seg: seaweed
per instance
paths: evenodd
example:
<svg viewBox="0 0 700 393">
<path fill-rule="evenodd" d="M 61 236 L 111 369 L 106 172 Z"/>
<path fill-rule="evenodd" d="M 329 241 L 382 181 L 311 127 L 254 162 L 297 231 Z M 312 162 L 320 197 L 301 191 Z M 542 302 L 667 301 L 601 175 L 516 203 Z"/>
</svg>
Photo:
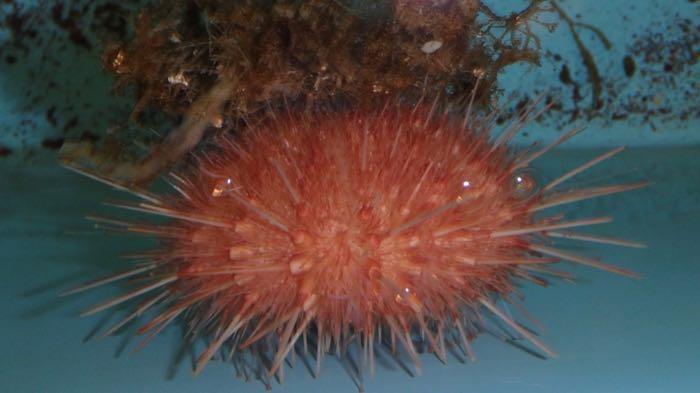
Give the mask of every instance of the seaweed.
<svg viewBox="0 0 700 393">
<path fill-rule="evenodd" d="M 119 143 L 108 145 L 113 151 L 106 151 L 85 140 L 65 143 L 61 154 L 67 165 L 87 168 L 120 185 L 143 186 L 194 149 L 200 140 L 211 133 L 236 131 L 240 125 L 264 121 L 271 113 L 290 108 L 307 111 L 340 106 L 371 107 L 391 97 L 414 103 L 425 97 L 445 97 L 454 110 L 465 108 L 474 89 L 476 106 L 487 107 L 491 104 L 498 73 L 509 64 L 521 62 L 539 63 L 540 40 L 531 29 L 531 24 L 539 24 L 551 30 L 556 24 L 541 21 L 537 15 L 554 11 L 541 0 L 533 0 L 521 11 L 502 17 L 478 0 L 428 0 L 419 2 L 407 0 L 369 2 L 306 0 L 248 0 L 235 2 L 215 0 L 159 2 L 142 10 L 136 19 L 133 36 L 107 43 L 102 63 L 115 75 L 117 91 L 135 89 L 137 98 L 129 122 L 138 124 L 147 112 L 161 112 L 181 121 L 161 142 L 151 147 L 145 156 L 130 156 L 122 151 L 129 144 Z"/>
<path fill-rule="evenodd" d="M 553 9 L 567 25 L 582 59 L 584 65 L 587 71 L 588 77 L 592 87 L 592 109 L 599 109 L 602 105 L 601 97 L 602 87 L 602 79 L 599 71 L 593 56 L 581 39 L 576 28 L 582 28 L 591 31 L 603 43 L 604 47 L 608 50 L 613 46 L 601 30 L 589 24 L 574 21 L 559 5 L 556 0 L 550 0 Z"/>
</svg>

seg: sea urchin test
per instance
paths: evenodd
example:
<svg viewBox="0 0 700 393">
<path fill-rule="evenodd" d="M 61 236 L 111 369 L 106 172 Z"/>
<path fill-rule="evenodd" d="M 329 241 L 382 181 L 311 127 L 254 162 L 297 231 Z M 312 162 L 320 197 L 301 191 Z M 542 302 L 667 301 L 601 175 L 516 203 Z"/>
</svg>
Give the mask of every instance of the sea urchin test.
<svg viewBox="0 0 700 393">
<path fill-rule="evenodd" d="M 501 303 L 509 302 L 521 280 L 544 284 L 543 276 L 565 274 L 550 268 L 550 264 L 566 261 L 633 277 L 632 272 L 550 245 L 552 237 L 634 246 L 633 242 L 567 231 L 572 228 L 610 222 L 608 217 L 569 218 L 545 213 L 551 207 L 642 187 L 643 182 L 584 188 L 567 188 L 568 179 L 623 150 L 616 148 L 562 174 L 547 184 L 537 186 L 527 170 L 533 161 L 577 132 L 569 132 L 550 145 L 515 154 L 506 144 L 523 124 L 517 121 L 495 138 L 490 137 L 490 124 L 467 114 L 460 118 L 429 105 L 403 105 L 392 103 L 375 111 L 341 111 L 299 115 L 288 113 L 235 135 L 216 138 L 216 149 L 200 153 L 188 169 L 168 177 L 174 192 L 160 196 L 136 192 L 142 201 L 119 207 L 170 218 L 165 225 L 92 217 L 102 224 L 157 237 L 161 246 L 133 268 L 77 288 L 73 293 L 126 278 L 128 291 L 84 311 L 85 316 L 128 302 L 134 302 L 133 312 L 105 332 L 109 335 L 137 317 L 149 315 L 139 332 L 154 335 L 176 320 L 184 323 L 192 341 L 202 337 L 206 343 L 196 362 L 195 373 L 222 352 L 235 364 L 241 357 L 256 358 L 262 374 L 281 376 L 286 358 L 297 355 L 307 356 L 319 371 L 324 356 L 330 352 L 342 358 L 350 350 L 360 353 L 364 370 L 374 371 L 375 351 L 385 348 L 410 360 L 420 372 L 422 347 L 446 362 L 449 348 L 459 348 L 473 358 L 471 342 L 485 327 L 486 320 L 496 318 L 540 352 L 554 357 L 554 352 L 513 318 Z"/>
</svg>

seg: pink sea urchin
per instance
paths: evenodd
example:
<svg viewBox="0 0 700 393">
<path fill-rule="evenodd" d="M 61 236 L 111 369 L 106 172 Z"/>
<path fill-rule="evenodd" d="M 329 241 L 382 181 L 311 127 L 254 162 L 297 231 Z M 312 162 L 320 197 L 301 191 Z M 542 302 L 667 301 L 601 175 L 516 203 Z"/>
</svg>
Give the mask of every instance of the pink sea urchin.
<svg viewBox="0 0 700 393">
<path fill-rule="evenodd" d="M 641 187 L 640 183 L 562 191 L 555 191 L 563 181 L 622 150 L 614 149 L 570 171 L 539 189 L 525 170 L 532 161 L 576 132 L 567 133 L 550 146 L 515 155 L 506 144 L 523 122 L 517 122 L 492 141 L 488 122 L 466 116 L 465 121 L 429 106 L 404 107 L 390 104 L 380 110 L 301 115 L 286 114 L 235 136 L 218 138 L 218 150 L 199 154 L 196 164 L 184 173 L 170 175 L 174 194 L 156 197 L 137 191 L 143 202 L 121 207 L 172 218 L 168 224 L 130 223 L 104 218 L 93 218 L 102 223 L 158 237 L 163 244 L 148 263 L 70 291 L 76 292 L 120 279 L 138 278 L 129 292 L 84 311 L 85 316 L 142 296 L 148 296 L 122 321 L 107 331 L 111 333 L 151 308 L 158 312 L 140 331 L 156 333 L 175 319 L 184 320 L 192 337 L 206 337 L 208 344 L 195 365 L 198 373 L 219 350 L 266 352 L 270 355 L 265 367 L 271 375 L 281 372 L 285 359 L 297 345 L 300 353 L 314 352 L 318 368 L 325 353 L 335 349 L 340 356 L 352 344 L 361 349 L 366 367 L 373 371 L 375 346 L 401 347 L 420 371 L 419 343 L 445 361 L 447 346 L 459 346 L 472 357 L 470 342 L 481 330 L 483 312 L 492 313 L 543 353 L 554 355 L 540 340 L 510 317 L 496 303 L 514 293 L 514 282 L 523 279 L 541 283 L 538 273 L 555 273 L 546 266 L 562 259 L 627 275 L 634 273 L 547 245 L 548 235 L 634 246 L 634 243 L 559 230 L 608 222 L 607 216 L 570 220 L 561 216 L 541 217 L 534 213 L 553 206 Z"/>
</svg>

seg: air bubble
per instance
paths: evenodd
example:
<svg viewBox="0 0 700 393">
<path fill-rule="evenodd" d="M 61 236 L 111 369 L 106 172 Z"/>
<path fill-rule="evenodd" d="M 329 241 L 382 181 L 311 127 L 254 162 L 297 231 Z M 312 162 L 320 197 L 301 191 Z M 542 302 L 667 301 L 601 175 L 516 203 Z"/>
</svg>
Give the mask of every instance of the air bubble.
<svg viewBox="0 0 700 393">
<path fill-rule="evenodd" d="M 539 190 L 539 184 L 536 178 L 535 173 L 532 169 L 526 168 L 513 173 L 511 183 L 511 189 L 514 197 L 518 199 L 527 199 L 536 194 Z"/>
<path fill-rule="evenodd" d="M 234 184 L 232 179 L 228 178 L 223 180 L 218 181 L 212 191 L 211 195 L 214 197 L 220 197 L 225 194 L 234 190 L 235 190 Z"/>
</svg>

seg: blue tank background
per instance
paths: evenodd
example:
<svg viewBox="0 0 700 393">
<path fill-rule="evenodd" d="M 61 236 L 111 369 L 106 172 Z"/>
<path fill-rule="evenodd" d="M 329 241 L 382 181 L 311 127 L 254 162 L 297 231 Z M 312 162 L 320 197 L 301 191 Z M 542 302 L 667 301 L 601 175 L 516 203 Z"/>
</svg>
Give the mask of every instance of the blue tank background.
<svg viewBox="0 0 700 393">
<path fill-rule="evenodd" d="M 576 179 L 607 179 L 611 182 L 646 179 L 654 183 L 648 188 L 578 204 L 567 210 L 578 216 L 612 214 L 617 221 L 590 231 L 647 242 L 649 248 L 640 250 L 582 244 L 586 255 L 603 256 L 606 261 L 640 272 L 645 278 L 634 280 L 571 264 L 564 266 L 580 279 L 575 285 L 557 281 L 551 288 L 525 286 L 525 306 L 542 323 L 541 338 L 561 355 L 556 359 L 540 360 L 485 334 L 474 341 L 478 362 L 463 364 L 451 357 L 447 366 L 428 354 L 423 354 L 424 374 L 413 379 L 398 367 L 378 367 L 376 378 L 364 377 L 366 392 L 700 392 L 700 148 L 700 117 L 698 113 L 698 41 L 688 43 L 693 59 L 678 73 L 668 76 L 660 62 L 627 78 L 621 63 L 638 34 L 658 32 L 668 43 L 689 38 L 670 35 L 677 16 L 692 19 L 697 37 L 700 6 L 692 1 L 610 0 L 605 2 L 564 0 L 560 3 L 570 16 L 580 14 L 583 21 L 603 29 L 613 45 L 608 51 L 587 33 L 581 33 L 606 80 L 616 84 L 614 106 L 639 94 L 647 94 L 655 105 L 675 108 L 665 116 L 633 115 L 622 121 L 580 118 L 576 124 L 588 124 L 586 131 L 535 163 L 541 180 L 550 179 L 610 148 L 627 144 L 627 151 Z M 41 147 L 42 140 L 61 137 L 61 129 L 78 113 L 80 130 L 103 130 L 129 114 L 130 100 L 110 96 L 111 80 L 101 69 L 96 48 L 60 47 L 58 39 L 46 39 L 41 48 L 32 48 L 12 64 L 0 60 L 0 144 L 13 152 L 0 160 L 0 346 L 0 390 L 8 392 L 262 392 L 265 386 L 255 381 L 248 383 L 234 377 L 232 365 L 213 361 L 198 378 L 191 377 L 189 355 L 173 370 L 169 366 L 177 353 L 180 331 L 171 328 L 137 355 L 129 356 L 138 341 L 125 335 L 83 342 L 104 319 L 103 315 L 82 319 L 77 316 L 79 310 L 119 290 L 113 287 L 73 298 L 57 299 L 57 293 L 71 283 L 100 275 L 120 266 L 119 253 L 138 250 L 149 242 L 136 237 L 117 237 L 93 230 L 83 216 L 108 210 L 99 202 L 124 196 L 116 191 L 57 167 L 54 152 Z M 571 108 L 570 89 L 559 82 L 563 62 L 546 55 L 541 66 L 511 66 L 500 78 L 504 99 L 526 95 L 536 89 L 559 93 Z M 272 385 L 275 392 L 354 392 L 358 391 L 340 363 L 328 356 L 320 378 L 315 381 L 299 361 L 294 369 L 287 369 L 285 385 Z M 565 25 L 553 34 L 543 33 L 543 50 L 560 54 L 583 91 L 581 106 L 588 105 L 584 67 Z M 551 141 L 561 134 L 556 117 L 528 126 L 518 145 Z M 517 9 L 524 1 L 491 2 L 493 8 Z M 46 118 L 49 107 L 59 106 L 57 126 Z M 40 34 L 63 33 L 52 24 L 40 25 Z M 0 48 L 12 38 L 6 28 L 0 28 Z M 650 84 L 656 66 L 662 79 Z M 49 72 L 59 85 L 46 86 Z M 0 21 L 7 8 L 0 5 Z M 25 1 L 26 8 L 40 2 Z M 0 59 L 11 53 L 2 49 Z M 687 108 L 691 116 L 680 116 Z"/>
</svg>

